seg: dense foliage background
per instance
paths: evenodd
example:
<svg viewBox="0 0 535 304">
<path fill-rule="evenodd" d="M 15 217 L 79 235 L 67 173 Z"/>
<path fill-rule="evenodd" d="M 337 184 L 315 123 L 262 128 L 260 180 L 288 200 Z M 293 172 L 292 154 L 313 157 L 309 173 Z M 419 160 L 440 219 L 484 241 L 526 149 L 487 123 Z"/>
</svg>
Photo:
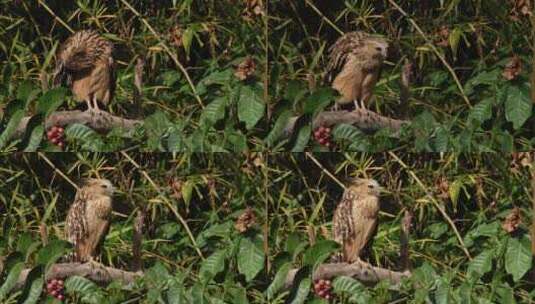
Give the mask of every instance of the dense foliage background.
<svg viewBox="0 0 535 304">
<path fill-rule="evenodd" d="M 342 184 L 351 176 L 365 176 L 377 179 L 388 191 L 381 199 L 380 226 L 374 241 L 370 263 L 393 270 L 399 270 L 400 222 L 403 212 L 408 209 L 413 215 L 410 250 L 413 277 L 395 288 L 385 281 L 373 286 L 365 286 L 353 279 L 341 277 L 333 280 L 333 291 L 339 303 L 532 303 L 533 296 L 532 257 L 530 247 L 531 200 L 530 171 L 535 156 L 528 154 L 503 155 L 489 154 L 416 154 L 394 152 L 382 154 L 336 153 L 299 154 L 148 154 L 18 154 L 0 159 L 0 235 L 0 302 L 5 303 L 35 303 L 46 297 L 41 291 L 43 270 L 70 249 L 62 240 L 65 215 L 75 190 L 68 180 L 75 182 L 81 177 L 98 176 L 109 178 L 119 188 L 111 230 L 104 243 L 102 263 L 129 271 L 132 261 L 132 225 L 137 209 L 146 208 L 147 216 L 143 247 L 144 278 L 129 287 L 116 283 L 104 287 L 76 277 L 65 280 L 69 303 L 325 303 L 313 294 L 310 275 L 312 268 L 338 249 L 329 239 L 333 211 L 342 194 Z M 35 269 L 35 276 L 27 282 L 26 290 L 10 291 L 13 281 L 21 267 Z M 291 268 L 301 269 L 303 275 L 289 291 L 282 288 L 285 275 Z M 238 220 L 249 207 L 255 216 L 246 222 Z M 48 230 L 48 243 L 42 240 L 42 230 Z"/>
<path fill-rule="evenodd" d="M 529 78 L 532 62 L 533 33 L 530 18 L 534 16 L 532 2 L 523 0 L 450 1 L 374 0 L 325 1 L 315 0 L 291 1 L 276 0 L 270 2 L 270 94 L 279 118 L 286 119 L 287 112 L 309 115 L 329 106 L 335 97 L 323 80 L 329 48 L 342 33 L 359 30 L 384 36 L 391 44 L 389 57 L 375 91 L 375 101 L 369 108 L 388 117 L 411 120 L 412 124 L 398 135 L 384 130 L 367 135 L 353 126 L 341 125 L 332 132 L 340 150 L 382 151 L 403 146 L 414 151 L 472 151 L 533 149 L 534 121 L 529 92 Z M 399 86 L 401 69 L 406 60 L 413 64 L 413 79 L 408 102 L 400 104 L 400 90 Z M 293 145 L 300 148 L 308 138 L 301 134 Z"/>
<path fill-rule="evenodd" d="M 388 117 L 413 121 L 399 133 L 382 130 L 367 134 L 353 126 L 340 125 L 332 131 L 333 140 L 338 150 L 381 151 L 403 146 L 414 151 L 496 151 L 527 150 L 533 148 L 534 123 L 529 80 L 532 63 L 533 19 L 533 3 L 527 0 L 445 1 L 374 0 L 323 1 L 319 0 L 263 0 L 143 1 L 139 0 L 23 1 L 2 0 L 0 20 L 0 92 L 1 126 L 0 149 L 57 150 L 56 146 L 43 139 L 43 117 L 56 109 L 71 109 L 75 107 L 68 91 L 50 88 L 49 79 L 58 45 L 74 30 L 93 27 L 115 43 L 118 66 L 117 95 L 110 107 L 111 112 L 120 116 L 142 120 L 145 125 L 129 130 L 114 130 L 103 135 L 79 124 L 67 126 L 65 136 L 68 150 L 114 151 L 127 147 L 147 151 L 197 151 L 290 150 L 326 150 L 312 139 L 310 122 L 316 113 L 331 106 L 337 96 L 324 81 L 327 49 L 344 32 L 360 30 L 384 36 L 392 46 L 370 109 Z M 400 105 L 400 69 L 406 61 L 414 63 L 409 101 Z M 145 59 L 143 97 L 138 101 L 134 95 L 134 68 L 138 58 Z M 36 115 L 22 140 L 8 139 L 23 115 Z M 283 131 L 289 120 L 297 114 L 306 118 L 289 139 Z"/>
<path fill-rule="evenodd" d="M 68 97 L 70 93 L 61 89 L 48 90 L 57 46 L 75 30 L 94 29 L 115 43 L 114 57 L 118 63 L 116 96 L 108 110 L 119 116 L 144 120 L 144 126 L 131 130 L 113 130 L 106 134 L 100 134 L 82 125 L 72 125 L 65 130 L 68 150 L 114 151 L 127 147 L 150 151 L 210 151 L 233 150 L 242 151 L 256 146 L 257 127 L 266 112 L 264 98 L 265 50 L 265 8 L 262 1 L 126 1 L 19 1 L 1 0 L 0 5 L 0 61 L 1 65 L 0 106 L 3 120 L 0 146 L 3 150 L 18 149 L 33 150 L 37 149 L 58 150 L 43 139 L 42 117 L 31 126 L 22 142 L 8 140 L 8 136 L 24 115 L 37 114 L 46 115 L 58 108 L 72 108 L 76 106 Z M 138 58 L 145 59 L 143 96 L 140 101 L 134 102 L 134 68 Z M 235 77 L 238 65 L 247 59 L 252 63 Z"/>
</svg>

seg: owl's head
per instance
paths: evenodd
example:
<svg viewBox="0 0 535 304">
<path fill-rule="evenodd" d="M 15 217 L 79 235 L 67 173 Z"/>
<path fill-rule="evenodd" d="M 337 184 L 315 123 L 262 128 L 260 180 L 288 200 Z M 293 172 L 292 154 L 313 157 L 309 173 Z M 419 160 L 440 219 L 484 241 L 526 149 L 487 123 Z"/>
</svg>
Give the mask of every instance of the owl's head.
<svg viewBox="0 0 535 304">
<path fill-rule="evenodd" d="M 375 179 L 359 178 L 354 178 L 351 182 L 351 186 L 356 188 L 359 192 L 364 193 L 371 195 L 378 196 L 383 192 L 383 189 Z"/>
<path fill-rule="evenodd" d="M 83 180 L 83 187 L 85 188 L 89 188 L 88 190 L 93 194 L 98 195 L 102 195 L 111 196 L 115 193 L 116 189 L 111 182 L 107 179 L 92 178 L 88 178 Z"/>
<path fill-rule="evenodd" d="M 383 58 L 381 59 L 386 59 L 388 55 L 388 49 L 389 45 L 387 41 L 385 39 L 378 37 L 370 37 L 366 40 L 365 44 L 366 48 L 371 52 L 381 56 Z"/>
</svg>

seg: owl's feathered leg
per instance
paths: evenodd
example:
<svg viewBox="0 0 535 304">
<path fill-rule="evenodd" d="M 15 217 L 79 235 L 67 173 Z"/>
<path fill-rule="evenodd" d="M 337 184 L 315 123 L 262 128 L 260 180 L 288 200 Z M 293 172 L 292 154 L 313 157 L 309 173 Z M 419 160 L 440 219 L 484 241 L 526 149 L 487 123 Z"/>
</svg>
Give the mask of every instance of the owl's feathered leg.
<svg viewBox="0 0 535 304">
<path fill-rule="evenodd" d="M 92 108 L 91 100 L 92 99 L 88 98 L 85 100 L 87 105 L 87 110 L 91 110 Z"/>
</svg>

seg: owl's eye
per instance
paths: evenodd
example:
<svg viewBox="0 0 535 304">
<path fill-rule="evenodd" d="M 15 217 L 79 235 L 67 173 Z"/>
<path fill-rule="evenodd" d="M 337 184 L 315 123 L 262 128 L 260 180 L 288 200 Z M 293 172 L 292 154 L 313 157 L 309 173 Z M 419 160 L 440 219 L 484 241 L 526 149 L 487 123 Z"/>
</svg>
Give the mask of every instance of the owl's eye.
<svg viewBox="0 0 535 304">
<path fill-rule="evenodd" d="M 369 188 L 371 189 L 375 187 L 372 185 L 368 185 L 368 189 Z"/>
<path fill-rule="evenodd" d="M 107 188 L 107 186 L 105 185 L 101 185 L 102 188 Z"/>
<path fill-rule="evenodd" d="M 376 47 L 377 52 L 378 51 L 382 51 L 383 50 L 379 47 Z"/>
</svg>

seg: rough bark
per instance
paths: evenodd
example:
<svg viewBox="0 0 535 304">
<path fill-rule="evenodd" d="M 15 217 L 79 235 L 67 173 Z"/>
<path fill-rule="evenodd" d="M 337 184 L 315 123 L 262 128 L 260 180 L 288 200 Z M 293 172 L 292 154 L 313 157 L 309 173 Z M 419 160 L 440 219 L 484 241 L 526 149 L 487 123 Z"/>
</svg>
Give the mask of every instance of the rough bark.
<svg viewBox="0 0 535 304">
<path fill-rule="evenodd" d="M 141 120 L 126 119 L 118 116 L 113 115 L 105 111 L 85 110 L 87 111 L 72 110 L 74 111 L 61 111 L 55 112 L 48 116 L 45 121 L 45 130 L 53 126 L 64 126 L 75 123 L 83 124 L 97 131 L 101 132 L 108 131 L 116 127 L 121 127 L 127 129 L 131 129 L 138 125 L 142 124 Z M 22 136 L 26 130 L 29 121 L 32 117 L 26 117 L 22 119 L 13 135 L 14 138 L 18 138 Z"/>
<path fill-rule="evenodd" d="M 86 263 L 59 263 L 51 266 L 45 276 L 46 281 L 53 279 L 64 279 L 73 276 L 81 276 L 101 284 L 107 284 L 113 281 L 119 281 L 124 284 L 128 284 L 134 282 L 139 277 L 143 275 L 141 272 L 131 272 L 96 264 Z M 26 281 L 27 277 L 31 270 L 32 269 L 25 269 L 20 274 L 14 289 L 19 289 L 23 287 Z"/>
<path fill-rule="evenodd" d="M 331 279 L 340 276 L 347 276 L 352 277 L 364 283 L 376 283 L 383 280 L 390 280 L 392 284 L 399 284 L 403 278 L 411 276 L 411 273 L 407 271 L 403 272 L 398 272 L 379 267 L 372 266 L 371 264 L 362 261 L 358 261 L 352 264 L 344 263 L 328 263 L 320 265 L 313 274 L 313 280 L 315 281 L 321 279 Z M 299 269 L 291 269 L 286 278 L 284 288 L 288 289 L 292 286 L 296 275 Z"/>
</svg>

